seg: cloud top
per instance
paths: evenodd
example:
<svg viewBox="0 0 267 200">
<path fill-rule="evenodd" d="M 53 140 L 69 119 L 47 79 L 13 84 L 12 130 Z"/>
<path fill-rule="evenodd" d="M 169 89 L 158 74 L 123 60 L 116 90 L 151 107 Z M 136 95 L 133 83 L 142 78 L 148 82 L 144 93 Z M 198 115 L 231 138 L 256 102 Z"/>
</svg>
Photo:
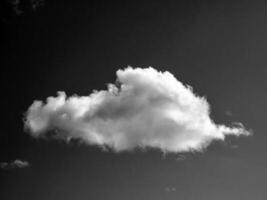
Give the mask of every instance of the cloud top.
<svg viewBox="0 0 267 200">
<path fill-rule="evenodd" d="M 9 169 L 20 168 L 24 168 L 29 166 L 29 163 L 26 161 L 21 160 L 17 159 L 11 162 L 1 162 L 0 164 L 0 168 L 3 169 Z"/>
<path fill-rule="evenodd" d="M 151 67 L 147 68 L 129 68 L 116 71 L 117 79 L 115 84 L 108 84 L 107 90 L 93 91 L 89 96 L 80 96 L 75 95 L 67 98 L 65 92 L 58 92 L 57 97 L 48 97 L 46 102 L 36 101 L 31 105 L 26 113 L 25 126 L 33 137 L 42 137 L 51 136 L 58 139 L 68 140 L 73 139 L 78 139 L 90 145 L 97 145 L 103 147 L 107 147 L 115 151 L 125 151 L 137 148 L 156 148 L 166 152 L 174 152 L 199 151 L 206 147 L 214 140 L 224 140 L 226 135 L 233 135 L 237 136 L 250 134 L 241 123 L 235 123 L 233 127 L 217 124 L 210 118 L 210 107 L 206 99 L 195 94 L 190 86 L 185 85 L 175 78 L 171 73 L 158 71 Z"/>
</svg>

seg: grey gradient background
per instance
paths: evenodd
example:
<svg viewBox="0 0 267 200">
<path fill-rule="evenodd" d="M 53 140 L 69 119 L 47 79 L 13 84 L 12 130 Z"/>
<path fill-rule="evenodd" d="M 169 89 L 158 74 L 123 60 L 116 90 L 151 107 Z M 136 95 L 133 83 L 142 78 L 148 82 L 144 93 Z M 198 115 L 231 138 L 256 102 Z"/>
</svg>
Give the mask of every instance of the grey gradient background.
<svg viewBox="0 0 267 200">
<path fill-rule="evenodd" d="M 267 198 L 267 138 L 266 131 L 267 69 L 267 3 L 263 1 L 187 1 L 108 1 L 46 1 L 43 7 L 34 11 L 28 11 L 18 16 L 10 14 L 2 17 L 1 24 L 4 28 L 1 45 L 3 59 L 1 59 L 1 97 L 2 115 L 0 137 L 0 161 L 4 162 L 19 159 L 27 160 L 31 166 L 22 169 L 0 170 L 0 199 L 6 200 L 25 199 L 30 200 L 115 199 L 148 199 L 159 200 L 163 199 L 204 200 L 262 200 Z M 160 71 L 168 70 L 184 83 L 191 85 L 196 93 L 207 97 L 212 109 L 211 115 L 215 122 L 228 124 L 234 121 L 240 121 L 249 129 L 253 129 L 254 135 L 250 137 L 235 138 L 231 137 L 224 142 L 215 142 L 205 152 L 185 154 L 186 159 L 177 159 L 180 155 L 176 154 L 164 155 L 156 150 L 139 151 L 119 154 L 103 151 L 99 148 L 85 145 L 75 141 L 69 144 L 57 141 L 33 139 L 23 131 L 23 114 L 35 99 L 43 100 L 47 97 L 56 95 L 56 91 L 62 90 L 69 94 L 88 95 L 94 89 L 104 89 L 109 82 L 114 82 L 116 69 L 128 66 L 145 67 L 152 66 Z M 175 188 L 172 192 L 167 188 Z"/>
</svg>

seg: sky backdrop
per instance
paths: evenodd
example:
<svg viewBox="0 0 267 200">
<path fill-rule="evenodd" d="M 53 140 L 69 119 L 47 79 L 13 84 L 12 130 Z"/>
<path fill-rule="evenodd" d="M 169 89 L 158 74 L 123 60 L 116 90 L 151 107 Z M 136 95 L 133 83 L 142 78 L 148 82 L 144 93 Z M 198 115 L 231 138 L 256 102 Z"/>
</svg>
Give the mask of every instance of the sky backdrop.
<svg viewBox="0 0 267 200">
<path fill-rule="evenodd" d="M 0 138 L 0 162 L 12 162 L 17 159 L 28 162 L 28 166 L 0 170 L 0 199 L 7 200 L 24 199 L 31 200 L 114 199 L 137 199 L 170 200 L 174 199 L 193 200 L 261 200 L 267 197 L 267 137 L 266 133 L 267 71 L 267 4 L 263 1 L 114 1 L 62 1 L 47 1 L 37 9 L 27 9 L 23 7 L 21 14 L 17 14 L 9 7 L 9 11 L 1 15 L 1 25 L 4 29 L 1 45 L 3 57 L 1 61 L 1 104 L 3 108 Z M 91 146 L 75 141 L 68 143 L 46 139 L 33 139 L 24 130 L 23 118 L 24 114 L 35 99 L 44 100 L 49 96 L 55 96 L 57 91 L 63 90 L 69 95 L 88 95 L 95 89 L 106 89 L 106 83 L 113 83 L 116 78 L 115 73 L 117 69 L 129 66 L 145 68 L 151 66 L 160 71 L 168 70 L 184 83 L 191 85 L 196 93 L 206 97 L 211 106 L 211 117 L 217 123 L 229 124 L 234 121 L 239 121 L 254 132 L 253 136 L 236 138 L 231 136 L 223 142 L 215 142 L 201 153 L 171 154 L 165 155 L 157 150 L 138 151 L 118 153 L 104 151 L 97 147 Z"/>
</svg>

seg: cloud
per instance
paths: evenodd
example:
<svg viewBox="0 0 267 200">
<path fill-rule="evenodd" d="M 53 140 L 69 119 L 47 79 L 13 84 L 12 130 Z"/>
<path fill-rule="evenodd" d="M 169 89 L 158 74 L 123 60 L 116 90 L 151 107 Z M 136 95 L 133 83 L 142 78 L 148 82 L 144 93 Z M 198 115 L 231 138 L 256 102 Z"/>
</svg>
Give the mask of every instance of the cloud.
<svg viewBox="0 0 267 200">
<path fill-rule="evenodd" d="M 185 85 L 178 80 L 169 72 L 160 72 L 151 67 L 145 69 L 128 67 L 128 68 L 116 71 L 117 79 L 115 84 L 108 84 L 107 90 L 93 91 L 89 96 L 80 96 L 74 95 L 67 98 L 65 92 L 58 92 L 57 97 L 48 97 L 46 102 L 38 101 L 34 101 L 26 113 L 25 118 L 25 126 L 31 135 L 36 138 L 49 136 L 58 139 L 62 139 L 68 141 L 72 139 L 78 139 L 90 145 L 96 145 L 116 151 L 126 151 L 138 148 L 157 148 L 164 152 L 177 152 L 200 151 L 206 147 L 214 140 L 224 140 L 227 135 L 241 136 L 250 134 L 241 123 L 234 123 L 231 127 L 220 124 L 215 124 L 210 117 L 210 107 L 206 99 L 195 94 L 190 86 Z"/>
<path fill-rule="evenodd" d="M 3 169 L 9 169 L 20 168 L 24 168 L 29 166 L 29 163 L 26 161 L 21 160 L 17 159 L 11 162 L 1 162 L 0 164 L 0 168 Z"/>
<path fill-rule="evenodd" d="M 178 161 L 183 161 L 187 158 L 186 157 L 185 155 L 179 155 L 178 158 L 177 156 L 175 160 Z"/>
<path fill-rule="evenodd" d="M 172 192 L 176 192 L 176 188 L 177 187 L 169 186 L 165 188 L 165 192 L 169 192 L 167 193 Z"/>
<path fill-rule="evenodd" d="M 240 147 L 237 145 L 231 145 L 230 147 L 233 149 L 238 149 Z"/>
<path fill-rule="evenodd" d="M 233 116 L 233 113 L 231 111 L 227 110 L 226 112 L 225 110 L 225 115 L 231 117 Z"/>
</svg>

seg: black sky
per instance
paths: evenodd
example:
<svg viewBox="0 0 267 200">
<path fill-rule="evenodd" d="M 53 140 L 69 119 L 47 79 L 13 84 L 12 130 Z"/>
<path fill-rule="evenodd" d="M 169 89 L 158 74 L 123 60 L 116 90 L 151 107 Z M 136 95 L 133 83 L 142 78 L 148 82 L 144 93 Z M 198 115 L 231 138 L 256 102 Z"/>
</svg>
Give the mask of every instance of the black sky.
<svg viewBox="0 0 267 200">
<path fill-rule="evenodd" d="M 25 169 L 0 170 L 0 199 L 38 199 L 42 200 L 95 199 L 140 199 L 229 200 L 238 200 L 265 199 L 267 195 L 267 156 L 266 136 L 267 69 L 267 4 L 263 1 L 190 1 L 109 1 L 45 1 L 44 5 L 35 10 L 25 8 L 23 14 L 17 15 L 10 9 L 1 15 L 1 24 L 4 29 L 1 44 L 3 59 L 1 59 L 1 81 L 2 129 L 0 133 L 0 163 L 19 159 L 27 160 L 31 165 Z M 185 160 L 177 160 L 178 155 L 168 155 L 164 157 L 160 152 L 152 150 L 117 154 L 75 142 L 68 144 L 50 140 L 34 140 L 23 131 L 23 114 L 35 99 L 43 100 L 47 97 L 56 95 L 56 91 L 63 90 L 68 94 L 89 95 L 93 89 L 104 89 L 109 82 L 114 82 L 116 69 L 128 66 L 145 67 L 152 66 L 160 71 L 168 70 L 184 83 L 190 84 L 199 95 L 206 96 L 211 105 L 212 117 L 216 122 L 228 124 L 233 121 L 240 121 L 249 129 L 253 129 L 254 135 L 247 138 L 229 138 L 223 143 L 214 143 L 205 152 L 188 154 Z M 174 187 L 175 191 L 168 191 L 167 187 Z"/>
</svg>

